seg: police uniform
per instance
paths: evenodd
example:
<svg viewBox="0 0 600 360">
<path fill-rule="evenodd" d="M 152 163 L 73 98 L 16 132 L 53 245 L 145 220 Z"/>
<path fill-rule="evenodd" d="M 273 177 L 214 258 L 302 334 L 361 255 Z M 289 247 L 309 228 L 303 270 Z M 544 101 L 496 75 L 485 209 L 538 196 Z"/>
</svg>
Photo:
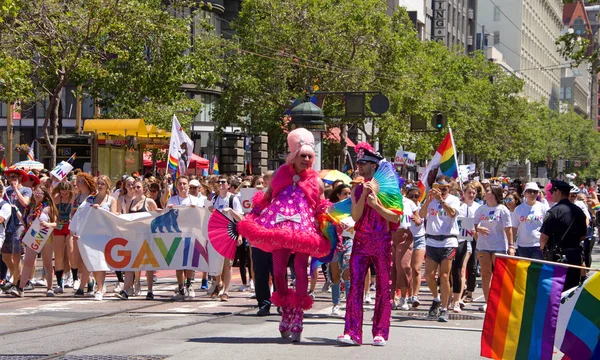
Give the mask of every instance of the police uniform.
<svg viewBox="0 0 600 360">
<path fill-rule="evenodd" d="M 550 237 L 546 245 L 546 249 L 551 255 L 553 252 L 553 258 L 548 260 L 558 261 L 574 265 L 581 265 L 582 261 L 583 249 L 580 243 L 587 233 L 586 220 L 586 216 L 580 208 L 565 198 L 553 206 L 546 214 L 540 232 Z M 569 289 L 578 285 L 580 281 L 581 272 L 580 269 L 568 268 L 564 289 Z M 568 190 L 570 185 L 561 181 L 552 181 L 553 189 L 558 190 Z"/>
</svg>

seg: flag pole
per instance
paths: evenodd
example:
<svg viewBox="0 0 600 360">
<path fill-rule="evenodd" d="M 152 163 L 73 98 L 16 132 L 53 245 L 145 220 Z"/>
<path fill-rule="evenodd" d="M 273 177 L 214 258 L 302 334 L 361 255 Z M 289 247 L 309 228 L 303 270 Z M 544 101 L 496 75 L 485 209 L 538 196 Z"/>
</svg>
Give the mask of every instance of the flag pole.
<svg viewBox="0 0 600 360">
<path fill-rule="evenodd" d="M 497 257 L 513 259 L 518 260 L 525 260 L 538 263 L 553 265 L 570 268 L 574 268 L 583 270 L 596 271 L 600 271 L 600 269 L 594 268 L 590 268 L 582 266 L 562 263 L 558 262 L 551 262 L 551 261 L 535 259 L 523 257 L 507 255 L 508 254 L 495 253 L 494 255 Z"/>
</svg>

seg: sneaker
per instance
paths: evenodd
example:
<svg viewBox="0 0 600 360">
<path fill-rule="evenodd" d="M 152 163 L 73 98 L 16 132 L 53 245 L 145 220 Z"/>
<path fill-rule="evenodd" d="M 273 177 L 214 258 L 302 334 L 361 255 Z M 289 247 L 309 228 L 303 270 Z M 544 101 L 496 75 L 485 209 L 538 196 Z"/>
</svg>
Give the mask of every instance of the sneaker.
<svg viewBox="0 0 600 360">
<path fill-rule="evenodd" d="M 63 275 L 63 283 L 65 288 L 73 288 L 74 283 L 73 280 L 72 274 L 70 271 L 67 277 L 64 277 Z"/>
<path fill-rule="evenodd" d="M 412 306 L 413 308 L 417 308 L 420 304 L 420 302 L 417 296 L 413 296 L 412 301 Z"/>
<path fill-rule="evenodd" d="M 386 343 L 385 339 L 381 336 L 376 336 L 373 338 L 373 342 L 372 345 L 375 346 L 385 346 L 386 344 Z"/>
<path fill-rule="evenodd" d="M 316 297 L 316 296 L 314 292 L 313 291 L 309 291 L 308 294 L 314 301 Z"/>
<path fill-rule="evenodd" d="M 76 297 L 82 297 L 84 296 L 84 292 L 83 289 L 79 288 L 80 289 L 77 289 L 74 295 Z"/>
<path fill-rule="evenodd" d="M 459 302 L 455 302 L 453 307 L 452 310 L 452 311 L 456 313 L 460 313 L 462 311 L 462 307 L 461 307 Z"/>
<path fill-rule="evenodd" d="M 8 291 L 9 294 L 16 297 L 24 297 L 22 289 L 18 289 L 16 286 L 12 286 Z"/>
<path fill-rule="evenodd" d="M 78 279 L 79 280 L 74 280 L 72 288 L 75 289 L 79 289 L 80 285 L 80 280 Z"/>
<path fill-rule="evenodd" d="M 326 281 L 323 286 L 321 290 L 323 292 L 328 292 L 328 290 L 329 290 L 331 286 L 331 282 L 330 281 Z"/>
<path fill-rule="evenodd" d="M 52 289 L 48 289 L 46 295 L 48 297 L 54 297 L 55 295 L 54 291 Z"/>
<path fill-rule="evenodd" d="M 239 292 L 243 292 L 248 291 L 248 287 L 245 285 L 241 285 L 239 289 L 238 290 Z"/>
<path fill-rule="evenodd" d="M 251 278 L 250 283 L 250 289 L 251 291 L 255 291 L 255 285 L 253 280 Z"/>
<path fill-rule="evenodd" d="M 141 283 L 139 282 L 134 285 L 133 296 L 140 296 L 141 294 Z"/>
<path fill-rule="evenodd" d="M 94 281 L 93 279 L 89 281 L 87 287 L 87 293 L 94 293 L 95 285 L 95 279 Z"/>
<path fill-rule="evenodd" d="M 185 296 L 184 291 L 181 291 L 171 297 L 172 300 L 177 301 L 183 301 L 185 300 Z"/>
<path fill-rule="evenodd" d="M 428 313 L 428 316 L 431 318 L 438 318 L 439 316 L 440 309 L 441 305 L 441 301 L 437 300 L 437 301 L 434 299 Z"/>
<path fill-rule="evenodd" d="M 28 281 L 23 289 L 23 290 L 28 291 L 34 290 L 35 288 L 34 284 L 30 281 Z"/>
<path fill-rule="evenodd" d="M 407 299 L 407 304 L 410 306 L 408 307 L 412 307 L 413 301 L 413 296 L 409 296 Z"/>
<path fill-rule="evenodd" d="M 370 285 L 370 289 L 368 290 L 372 291 L 376 291 L 376 287 L 375 283 L 373 283 Z"/>
<path fill-rule="evenodd" d="M 207 290 L 208 288 L 208 280 L 206 279 L 202 279 L 201 285 L 200 289 L 203 290 Z M 252 284 L 252 281 L 251 282 Z"/>
<path fill-rule="evenodd" d="M 46 279 L 37 279 L 35 278 L 31 280 L 32 284 L 35 286 L 43 287 L 47 287 L 47 283 Z"/>
<path fill-rule="evenodd" d="M 461 310 L 464 309 L 464 308 L 466 305 L 463 301 L 462 299 L 458 301 L 459 306 Z"/>
<path fill-rule="evenodd" d="M 63 294 L 64 292 L 64 291 L 63 287 L 57 286 L 53 288 L 53 290 L 55 294 Z"/>
<path fill-rule="evenodd" d="M 351 338 L 349 335 L 345 334 L 345 335 L 338 336 L 336 339 L 337 342 L 342 345 L 346 345 L 359 346 L 360 344 Z"/>
<path fill-rule="evenodd" d="M 153 283 L 157 283 L 158 281 L 158 277 L 155 275 L 153 275 Z"/>
<path fill-rule="evenodd" d="M 208 288 L 207 295 L 212 295 L 214 293 L 217 286 L 217 282 L 215 282 L 217 281 L 213 282 L 209 289 Z"/>
<path fill-rule="evenodd" d="M 481 312 L 484 312 L 485 313 L 487 309 L 487 304 L 485 304 L 481 306 L 477 309 Z"/>
<path fill-rule="evenodd" d="M 97 301 L 102 301 L 103 299 L 103 293 L 101 291 L 97 291 L 94 296 L 94 300 Z"/>
<path fill-rule="evenodd" d="M 122 291 L 123 289 L 123 283 L 119 282 L 117 282 L 117 284 L 113 290 L 114 293 L 118 293 Z"/>
<path fill-rule="evenodd" d="M 191 285 L 190 287 L 186 287 L 186 296 L 189 298 L 195 298 L 195 292 Z"/>
<path fill-rule="evenodd" d="M 340 310 L 340 306 L 338 305 L 333 305 L 332 310 L 330 315 L 333 316 L 340 316 L 341 314 Z"/>
<path fill-rule="evenodd" d="M 128 291 L 122 290 L 121 292 L 115 295 L 117 297 L 121 299 L 122 300 L 128 300 L 129 296 L 127 292 Z"/>
<path fill-rule="evenodd" d="M 148 291 L 146 295 L 146 300 L 152 300 L 154 299 L 154 295 L 152 291 Z"/>
<path fill-rule="evenodd" d="M 448 322 L 448 317 L 447 310 L 445 309 L 441 309 L 439 312 L 438 322 Z"/>
<path fill-rule="evenodd" d="M 3 291 L 8 292 L 14 285 L 10 281 L 6 281 L 0 285 L 0 289 Z"/>
<path fill-rule="evenodd" d="M 401 297 L 400 300 L 400 304 L 399 309 L 402 310 L 407 311 L 409 310 L 409 306 L 405 297 Z"/>
<path fill-rule="evenodd" d="M 372 302 L 372 298 L 370 293 L 367 293 L 364 298 L 364 302 L 367 304 L 371 304 Z"/>
</svg>

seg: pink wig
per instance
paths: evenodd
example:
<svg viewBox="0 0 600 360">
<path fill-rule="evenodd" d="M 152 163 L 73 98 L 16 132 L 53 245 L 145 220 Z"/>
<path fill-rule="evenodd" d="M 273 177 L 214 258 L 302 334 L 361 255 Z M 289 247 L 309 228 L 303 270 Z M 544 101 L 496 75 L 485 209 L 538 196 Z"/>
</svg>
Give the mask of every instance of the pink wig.
<svg viewBox="0 0 600 360">
<path fill-rule="evenodd" d="M 287 138 L 289 153 L 286 159 L 286 163 L 290 165 L 294 163 L 296 157 L 303 151 L 313 155 L 313 164 L 314 160 L 315 151 L 314 153 L 315 142 L 313 134 L 305 128 L 297 128 L 289 133 Z"/>
</svg>

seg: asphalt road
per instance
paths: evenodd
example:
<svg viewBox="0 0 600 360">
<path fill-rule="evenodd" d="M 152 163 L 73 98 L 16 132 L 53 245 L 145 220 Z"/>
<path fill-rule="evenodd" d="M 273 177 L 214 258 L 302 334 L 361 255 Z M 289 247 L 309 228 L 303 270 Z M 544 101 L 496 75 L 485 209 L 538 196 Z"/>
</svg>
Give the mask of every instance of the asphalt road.
<svg viewBox="0 0 600 360">
<path fill-rule="evenodd" d="M 302 342 L 296 345 L 279 338 L 277 313 L 266 317 L 256 317 L 256 302 L 250 298 L 251 292 L 236 292 L 240 283 L 238 275 L 234 279 L 229 302 L 211 300 L 206 294 L 196 290 L 197 298 L 181 302 L 173 302 L 169 299 L 175 286 L 174 274 L 162 271 L 155 289 L 156 299 L 150 302 L 141 297 L 122 302 L 111 294 L 115 279 L 109 277 L 108 291 L 103 302 L 95 302 L 92 297 L 74 298 L 70 289 L 54 298 L 47 298 L 42 288 L 27 293 L 23 300 L 0 294 L 0 359 L 167 359 L 305 359 L 309 358 L 346 359 L 398 358 L 407 359 L 479 359 L 480 340 L 483 316 L 476 308 L 484 302 L 480 288 L 476 290 L 474 304 L 468 304 L 461 314 L 451 314 L 449 323 L 426 320 L 425 315 L 432 298 L 424 285 L 421 289 L 423 305 L 415 311 L 393 311 L 390 339 L 386 347 L 370 347 L 372 305 L 366 305 L 364 332 L 364 345 L 360 347 L 338 347 L 334 339 L 343 332 L 344 318 L 328 316 L 331 309 L 331 293 L 318 292 L 314 307 L 307 312 Z M 595 267 L 600 267 L 600 245 L 595 250 Z M 317 290 L 323 285 L 320 281 Z"/>
</svg>

